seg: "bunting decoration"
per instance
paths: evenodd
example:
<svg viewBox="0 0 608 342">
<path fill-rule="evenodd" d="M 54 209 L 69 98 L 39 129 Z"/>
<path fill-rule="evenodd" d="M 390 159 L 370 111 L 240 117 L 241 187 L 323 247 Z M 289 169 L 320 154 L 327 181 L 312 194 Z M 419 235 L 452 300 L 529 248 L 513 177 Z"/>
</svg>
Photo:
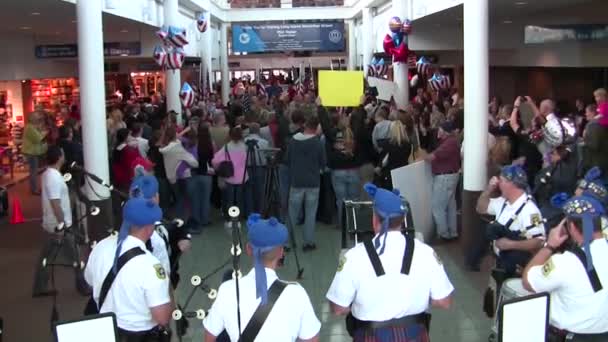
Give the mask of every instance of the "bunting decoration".
<svg viewBox="0 0 608 342">
<path fill-rule="evenodd" d="M 201 13 L 198 18 L 197 21 L 197 27 L 200 33 L 205 33 L 208 27 L 208 21 L 207 16 L 203 13 Z"/>
<path fill-rule="evenodd" d="M 195 97 L 194 91 L 192 88 L 188 83 L 184 83 L 180 92 L 179 95 L 182 104 L 185 108 L 189 108 L 193 105 Z"/>
<path fill-rule="evenodd" d="M 428 82 L 431 87 L 434 91 L 438 91 L 443 89 L 447 89 L 451 88 L 451 81 L 449 77 L 450 76 L 439 74 L 441 73 L 435 73 L 432 78 L 428 80 Z"/>
</svg>

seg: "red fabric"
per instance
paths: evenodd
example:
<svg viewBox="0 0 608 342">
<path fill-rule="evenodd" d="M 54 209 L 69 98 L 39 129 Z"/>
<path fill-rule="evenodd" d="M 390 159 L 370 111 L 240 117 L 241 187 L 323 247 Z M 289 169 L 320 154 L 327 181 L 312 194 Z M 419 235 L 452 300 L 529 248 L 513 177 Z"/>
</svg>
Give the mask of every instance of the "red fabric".
<svg viewBox="0 0 608 342">
<path fill-rule="evenodd" d="M 433 175 L 451 173 L 455 173 L 459 171 L 461 165 L 460 148 L 458 141 L 453 135 L 443 140 L 437 149 L 432 153 L 435 158 L 431 163 L 432 171 Z"/>
<path fill-rule="evenodd" d="M 119 188 L 124 189 L 129 187 L 133 177 L 133 169 L 132 167 L 137 158 L 141 158 L 140 154 L 136 147 L 126 146 L 115 156 L 115 160 L 113 160 L 112 167 L 112 171 L 114 178 L 114 182 Z"/>
<path fill-rule="evenodd" d="M 268 125 L 270 130 L 271 136 L 273 140 L 273 146 L 277 146 L 279 139 L 279 130 L 278 123 L 276 119 L 274 119 L 270 121 Z"/>
<path fill-rule="evenodd" d="M 598 121 L 599 124 L 604 127 L 608 127 L 608 102 L 604 102 L 599 106 L 598 111 L 600 115 L 601 115 Z"/>
<path fill-rule="evenodd" d="M 132 171 L 131 177 L 132 179 L 135 175 L 135 167 L 139 166 L 140 165 L 143 167 L 146 172 L 152 172 L 154 168 L 155 164 L 153 162 L 146 158 L 144 158 L 138 154 L 136 158 L 133 161 L 131 165 L 131 173 Z"/>
</svg>

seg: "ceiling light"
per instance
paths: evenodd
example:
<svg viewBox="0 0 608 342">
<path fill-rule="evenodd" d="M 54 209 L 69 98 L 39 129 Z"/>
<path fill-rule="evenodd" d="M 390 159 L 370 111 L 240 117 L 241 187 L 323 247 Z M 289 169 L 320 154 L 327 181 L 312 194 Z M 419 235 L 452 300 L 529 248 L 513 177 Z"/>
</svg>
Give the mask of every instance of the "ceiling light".
<svg viewBox="0 0 608 342">
<path fill-rule="evenodd" d="M 32 12 L 31 15 L 34 16 L 38 16 L 42 13 L 38 12 Z"/>
<path fill-rule="evenodd" d="M 127 29 L 123 29 L 119 32 L 123 33 L 127 33 L 129 31 Z"/>
<path fill-rule="evenodd" d="M 519 2 L 515 2 L 515 5 L 519 6 L 523 6 L 528 4 L 527 2 L 523 1 L 517 1 Z"/>
<path fill-rule="evenodd" d="M 33 28 L 29 26 L 28 26 L 23 26 L 19 28 L 22 30 L 29 30 Z"/>
<path fill-rule="evenodd" d="M 511 20 L 505 20 L 504 19 L 503 24 L 511 24 L 514 22 Z"/>
<path fill-rule="evenodd" d="M 77 23 L 77 20 L 72 20 L 72 23 Z"/>
</svg>

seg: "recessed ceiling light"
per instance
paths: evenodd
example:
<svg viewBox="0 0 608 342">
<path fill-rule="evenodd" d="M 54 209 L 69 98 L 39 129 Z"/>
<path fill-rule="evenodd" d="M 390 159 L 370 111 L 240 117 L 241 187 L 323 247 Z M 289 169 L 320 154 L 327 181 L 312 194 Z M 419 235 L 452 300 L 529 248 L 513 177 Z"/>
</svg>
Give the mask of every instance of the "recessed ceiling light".
<svg viewBox="0 0 608 342">
<path fill-rule="evenodd" d="M 514 5 L 520 6 L 527 5 L 528 3 L 524 1 L 519 1 L 514 3 L 516 4 Z"/>
<path fill-rule="evenodd" d="M 29 26 L 28 26 L 23 26 L 19 28 L 22 30 L 29 30 L 33 28 Z"/>
<path fill-rule="evenodd" d="M 123 33 L 127 33 L 129 31 L 127 29 L 123 29 L 119 32 Z"/>
<path fill-rule="evenodd" d="M 38 16 L 42 13 L 38 12 L 32 12 L 31 15 L 34 16 Z"/>
<path fill-rule="evenodd" d="M 504 19 L 503 24 L 511 24 L 514 22 L 511 20 L 505 20 Z"/>
</svg>

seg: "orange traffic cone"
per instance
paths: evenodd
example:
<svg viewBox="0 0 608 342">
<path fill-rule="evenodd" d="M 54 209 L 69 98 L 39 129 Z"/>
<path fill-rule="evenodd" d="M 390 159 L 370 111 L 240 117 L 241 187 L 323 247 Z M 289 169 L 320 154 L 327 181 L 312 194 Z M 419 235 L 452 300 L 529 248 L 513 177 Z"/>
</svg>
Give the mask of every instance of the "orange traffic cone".
<svg viewBox="0 0 608 342">
<path fill-rule="evenodd" d="M 20 202 L 18 198 L 14 198 L 12 202 L 12 211 L 10 220 L 10 224 L 18 224 L 23 223 L 25 222 L 22 211 Z"/>
</svg>

